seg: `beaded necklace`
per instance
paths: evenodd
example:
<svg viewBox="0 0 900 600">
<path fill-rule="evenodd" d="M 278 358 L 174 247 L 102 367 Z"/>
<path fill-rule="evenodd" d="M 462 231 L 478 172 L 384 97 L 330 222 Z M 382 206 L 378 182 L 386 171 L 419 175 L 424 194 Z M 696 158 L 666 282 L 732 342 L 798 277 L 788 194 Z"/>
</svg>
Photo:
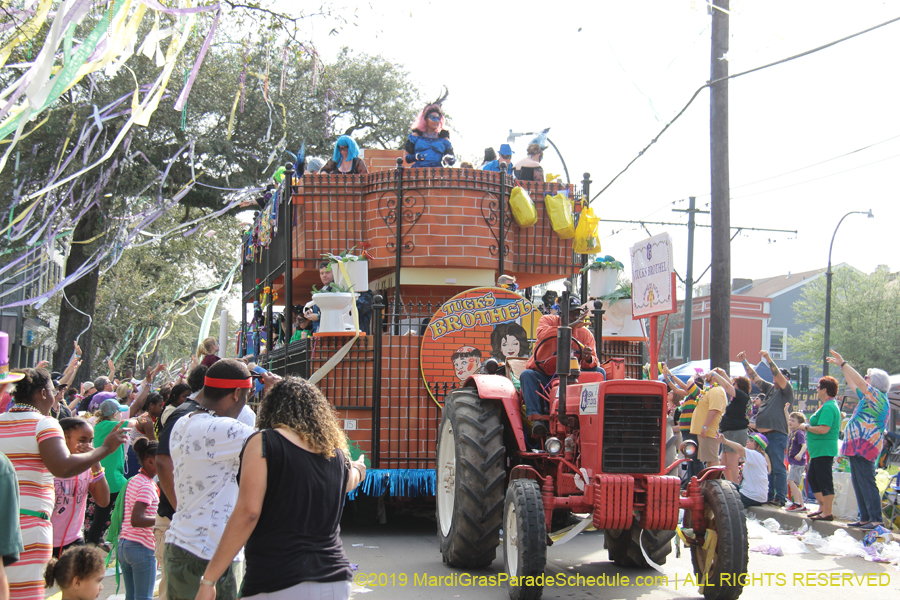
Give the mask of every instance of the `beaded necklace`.
<svg viewBox="0 0 900 600">
<path fill-rule="evenodd" d="M 36 412 L 40 413 L 39 409 L 38 409 L 32 405 L 25 403 L 17 403 L 19 402 L 13 404 L 10 408 L 8 412 Z"/>
<path fill-rule="evenodd" d="M 218 417 L 217 412 L 213 410 L 198 404 L 196 408 L 197 411 L 201 411 L 209 414 L 214 417 Z"/>
</svg>

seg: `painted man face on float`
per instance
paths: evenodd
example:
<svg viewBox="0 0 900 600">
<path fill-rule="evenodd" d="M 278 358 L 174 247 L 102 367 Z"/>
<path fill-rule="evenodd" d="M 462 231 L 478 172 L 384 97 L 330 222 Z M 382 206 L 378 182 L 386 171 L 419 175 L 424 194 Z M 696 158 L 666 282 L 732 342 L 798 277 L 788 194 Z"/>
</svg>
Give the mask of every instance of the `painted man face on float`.
<svg viewBox="0 0 900 600">
<path fill-rule="evenodd" d="M 454 371 L 458 379 L 462 382 L 480 369 L 482 362 L 482 356 L 480 350 L 474 347 L 468 346 L 463 346 L 453 353 L 451 359 Z"/>
</svg>

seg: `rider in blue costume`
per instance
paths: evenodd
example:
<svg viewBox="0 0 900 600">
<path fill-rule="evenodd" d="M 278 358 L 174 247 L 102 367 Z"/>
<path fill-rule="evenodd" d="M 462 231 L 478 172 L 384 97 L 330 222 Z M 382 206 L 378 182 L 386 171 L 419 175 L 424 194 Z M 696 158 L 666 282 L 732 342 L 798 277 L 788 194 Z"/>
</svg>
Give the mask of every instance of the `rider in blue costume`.
<svg viewBox="0 0 900 600">
<path fill-rule="evenodd" d="M 452 166 L 455 162 L 452 145 L 449 140 L 449 133 L 445 128 L 445 120 L 441 105 L 448 95 L 445 87 L 445 93 L 435 102 L 427 106 L 421 111 L 412 125 L 412 130 L 404 147 L 406 154 L 405 160 L 413 167 L 433 167 Z"/>
<path fill-rule="evenodd" d="M 514 176 L 514 171 L 512 161 L 512 156 L 513 152 L 509 144 L 501 144 L 499 152 L 500 158 L 491 161 L 485 164 L 482 168 L 482 170 L 487 171 L 500 172 L 500 161 L 506 163 L 507 167 L 507 174 L 510 176 Z"/>
</svg>

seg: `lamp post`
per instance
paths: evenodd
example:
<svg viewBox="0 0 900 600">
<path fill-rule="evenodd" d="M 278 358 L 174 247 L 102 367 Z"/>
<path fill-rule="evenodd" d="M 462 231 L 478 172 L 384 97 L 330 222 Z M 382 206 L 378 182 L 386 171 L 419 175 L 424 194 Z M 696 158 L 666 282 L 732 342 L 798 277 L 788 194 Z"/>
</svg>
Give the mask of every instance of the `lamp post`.
<svg viewBox="0 0 900 600">
<path fill-rule="evenodd" d="M 832 252 L 834 240 L 837 232 L 844 219 L 848 216 L 854 214 L 863 214 L 870 218 L 874 218 L 871 208 L 868 212 L 858 211 L 851 211 L 844 215 L 840 220 L 834 231 L 829 248 L 828 263 L 826 271 L 826 300 L 825 313 L 824 336 L 823 365 L 822 377 L 828 376 L 828 364 L 827 359 L 829 355 L 830 343 L 831 294 L 832 282 Z"/>
<path fill-rule="evenodd" d="M 560 159 L 566 175 L 567 184 L 571 183 L 567 167 L 564 159 L 557 146 L 549 138 L 545 136 L 545 138 L 549 144 L 553 147 Z M 514 133 L 511 129 L 507 140 L 508 143 L 514 143 L 518 137 L 533 135 L 540 133 L 546 134 L 549 130 L 549 127 L 541 132 Z"/>
</svg>

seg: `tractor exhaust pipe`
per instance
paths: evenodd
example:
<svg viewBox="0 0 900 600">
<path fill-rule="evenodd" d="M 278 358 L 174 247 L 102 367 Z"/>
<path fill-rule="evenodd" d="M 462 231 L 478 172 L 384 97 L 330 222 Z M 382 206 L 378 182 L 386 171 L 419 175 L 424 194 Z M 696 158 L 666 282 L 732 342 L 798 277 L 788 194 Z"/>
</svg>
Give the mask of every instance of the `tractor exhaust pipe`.
<svg viewBox="0 0 900 600">
<path fill-rule="evenodd" d="M 566 413 L 567 382 L 571 366 L 570 362 L 572 330 L 569 324 L 569 298 L 571 290 L 571 282 L 566 282 L 566 288 L 562 295 L 562 302 L 560 302 L 560 310 L 561 324 L 557 331 L 557 349 L 556 372 L 559 379 L 558 394 L 558 421 L 564 426 L 568 426 L 568 417 Z"/>
</svg>

